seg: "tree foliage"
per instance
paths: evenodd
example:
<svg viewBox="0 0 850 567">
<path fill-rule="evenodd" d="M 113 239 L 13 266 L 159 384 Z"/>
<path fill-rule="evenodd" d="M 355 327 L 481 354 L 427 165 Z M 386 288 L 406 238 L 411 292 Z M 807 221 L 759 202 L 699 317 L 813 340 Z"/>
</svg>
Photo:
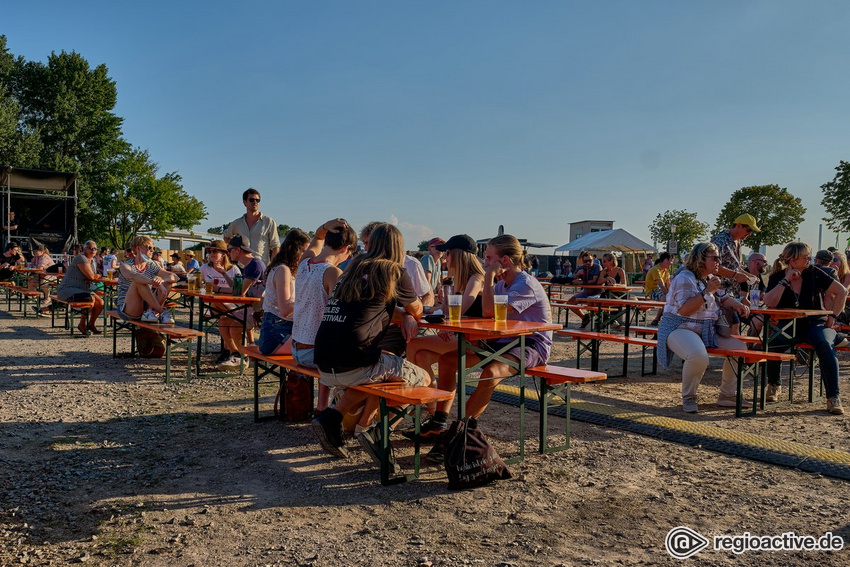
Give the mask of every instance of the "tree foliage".
<svg viewBox="0 0 850 567">
<path fill-rule="evenodd" d="M 850 232 L 850 163 L 842 160 L 835 169 L 836 173 L 832 181 L 822 185 L 823 197 L 821 203 L 829 216 L 823 218 L 829 228 L 837 232 Z"/>
<path fill-rule="evenodd" d="M 103 189 L 93 196 L 93 208 L 99 211 L 98 219 L 101 224 L 99 231 L 111 245 L 123 249 L 136 234 L 143 232 L 158 236 L 174 228 L 190 229 L 207 216 L 203 203 L 186 193 L 182 187 L 180 175 L 173 172 L 157 177 L 158 165 L 151 161 L 147 151 L 132 149 L 112 162 L 107 174 L 107 182 Z"/>
<path fill-rule="evenodd" d="M 428 247 L 430 240 L 423 240 L 418 243 L 417 248 L 418 251 L 428 251 Z"/>
<path fill-rule="evenodd" d="M 161 232 L 175 228 L 192 228 L 185 225 L 191 218 L 196 222 L 205 217 L 203 203 L 185 193 L 176 172 L 156 178 L 156 166 L 145 151 L 134 149 L 121 132 L 123 119 L 114 113 L 117 97 L 117 87 L 103 64 L 92 67 L 83 56 L 75 52 L 52 52 L 45 62 L 27 61 L 8 52 L 5 36 L 0 35 L 0 161 L 12 166 L 80 173 L 78 184 L 78 224 L 81 237 L 110 241 L 123 248 L 122 240 L 139 230 Z M 122 216 L 115 215 L 117 206 L 129 206 Z"/>
<path fill-rule="evenodd" d="M 750 214 L 755 217 L 761 232 L 751 234 L 745 241 L 746 245 L 756 251 L 761 246 L 781 245 L 793 241 L 796 237 L 799 225 L 803 222 L 806 210 L 800 198 L 794 196 L 785 188 L 781 188 L 775 184 L 769 185 L 744 187 L 734 192 L 718 215 L 715 226 L 716 234 L 730 228 L 735 218 L 742 214 Z"/>
<path fill-rule="evenodd" d="M 208 233 L 216 235 L 223 235 L 224 231 L 229 227 L 230 223 L 226 223 L 221 225 L 207 228 Z"/>
<path fill-rule="evenodd" d="M 707 240 L 709 225 L 698 220 L 697 214 L 683 210 L 670 210 L 658 214 L 653 222 L 649 227 L 650 235 L 659 242 L 665 243 L 671 240 L 677 240 L 679 253 L 684 254 L 691 250 L 695 243 Z M 676 227 L 674 235 L 672 226 Z"/>
</svg>

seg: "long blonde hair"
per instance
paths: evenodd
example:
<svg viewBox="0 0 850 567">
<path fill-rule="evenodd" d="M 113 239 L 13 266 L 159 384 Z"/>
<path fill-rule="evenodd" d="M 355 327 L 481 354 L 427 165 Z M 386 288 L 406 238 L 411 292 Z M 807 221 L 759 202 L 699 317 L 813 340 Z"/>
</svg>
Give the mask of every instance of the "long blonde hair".
<svg viewBox="0 0 850 567">
<path fill-rule="evenodd" d="M 499 256 L 508 256 L 513 264 L 521 269 L 527 269 L 531 266 L 526 252 L 517 238 L 511 235 L 501 235 L 491 239 L 487 244 L 493 246 Z"/>
<path fill-rule="evenodd" d="M 469 280 L 475 276 L 479 276 L 483 279 L 485 273 L 480 261 L 476 255 L 465 250 L 455 249 L 450 249 L 448 252 L 448 270 L 454 281 L 455 288 L 457 292 L 463 292 Z"/>
<path fill-rule="evenodd" d="M 837 274 L 840 281 L 850 272 L 850 267 L 848 264 L 847 257 L 845 253 L 840 251 L 833 252 L 833 258 L 838 257 L 839 259 L 837 270 Z"/>
<path fill-rule="evenodd" d="M 811 247 L 805 243 L 799 242 L 792 242 L 787 244 L 780 255 L 774 262 L 770 275 L 783 271 L 787 268 L 790 260 L 805 255 L 807 256 L 811 254 Z"/>
<path fill-rule="evenodd" d="M 333 293 L 333 297 L 347 303 L 359 301 L 379 301 L 387 304 L 395 295 L 397 283 L 401 276 L 405 253 L 402 235 L 396 227 L 385 223 L 380 223 L 374 227 L 369 238 L 369 248 L 368 252 L 355 258 L 343 274 Z"/>
</svg>

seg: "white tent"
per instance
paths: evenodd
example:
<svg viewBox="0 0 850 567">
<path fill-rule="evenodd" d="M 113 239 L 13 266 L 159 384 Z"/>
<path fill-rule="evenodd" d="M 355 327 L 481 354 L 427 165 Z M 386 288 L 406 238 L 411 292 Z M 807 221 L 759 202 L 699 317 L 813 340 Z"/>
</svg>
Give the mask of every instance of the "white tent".
<svg viewBox="0 0 850 567">
<path fill-rule="evenodd" d="M 632 235 L 624 229 L 619 228 L 611 230 L 590 233 L 574 240 L 555 249 L 555 253 L 567 254 L 578 253 L 583 250 L 591 250 L 618 251 L 626 253 L 653 253 L 658 252 L 656 248 Z"/>
</svg>

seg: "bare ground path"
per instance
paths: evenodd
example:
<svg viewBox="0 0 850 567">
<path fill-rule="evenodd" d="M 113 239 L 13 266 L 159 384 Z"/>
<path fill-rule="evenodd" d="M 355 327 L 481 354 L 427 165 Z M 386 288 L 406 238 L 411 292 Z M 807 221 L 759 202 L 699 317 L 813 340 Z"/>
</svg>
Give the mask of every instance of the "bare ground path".
<svg viewBox="0 0 850 567">
<path fill-rule="evenodd" d="M 358 450 L 351 461 L 335 461 L 322 454 L 306 424 L 252 423 L 250 378 L 203 379 L 169 386 L 162 384 L 161 361 L 112 360 L 110 339 L 70 339 L 45 321 L 0 315 L 0 565 L 281 565 L 679 565 L 664 550 L 664 536 L 673 526 L 686 525 L 707 536 L 744 533 L 771 535 L 790 531 L 819 536 L 830 530 L 850 543 L 849 482 L 576 422 L 569 452 L 530 457 L 511 468 L 515 478 L 473 491 L 449 492 L 442 472 L 433 468 L 422 481 L 386 488 L 377 483 L 377 472 Z M 827 417 L 820 404 L 796 404 L 741 421 L 710 403 L 719 383 L 719 370 L 713 369 L 700 389 L 703 412 L 689 419 L 846 451 L 850 440 L 847 417 Z M 578 389 L 577 397 L 678 417 L 678 368 L 651 378 L 632 376 Z M 713 565 L 847 565 L 850 552 L 750 552 L 740 555 L 708 549 L 691 560 Z M 513 451 L 515 408 L 493 404 L 481 424 L 504 454 Z M 572 343 L 558 342 L 555 360 L 574 357 Z M 616 371 L 618 348 L 602 361 Z"/>
</svg>

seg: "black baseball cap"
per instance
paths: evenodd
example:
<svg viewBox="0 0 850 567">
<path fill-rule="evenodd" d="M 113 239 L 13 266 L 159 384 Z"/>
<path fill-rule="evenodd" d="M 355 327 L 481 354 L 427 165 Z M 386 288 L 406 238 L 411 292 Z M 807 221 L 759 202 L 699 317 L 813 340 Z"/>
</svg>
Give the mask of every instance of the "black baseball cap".
<svg viewBox="0 0 850 567">
<path fill-rule="evenodd" d="M 833 254 L 827 250 L 821 250 L 817 252 L 816 257 L 817 260 L 822 261 L 828 263 L 832 262 L 833 258 Z"/>
<path fill-rule="evenodd" d="M 435 246 L 437 250 L 442 251 L 451 250 L 455 249 L 465 251 L 473 254 L 477 253 L 478 249 L 476 241 L 466 234 L 452 236 L 446 243 Z"/>
</svg>

